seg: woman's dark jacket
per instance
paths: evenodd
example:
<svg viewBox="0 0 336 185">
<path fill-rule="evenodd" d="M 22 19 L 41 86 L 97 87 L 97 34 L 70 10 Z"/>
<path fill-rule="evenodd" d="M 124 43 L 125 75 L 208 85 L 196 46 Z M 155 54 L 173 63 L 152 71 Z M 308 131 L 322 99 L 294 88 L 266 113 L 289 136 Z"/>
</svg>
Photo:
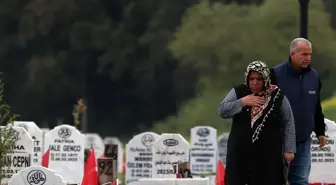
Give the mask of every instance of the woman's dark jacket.
<svg viewBox="0 0 336 185">
<path fill-rule="evenodd" d="M 268 106 L 264 109 L 263 114 L 254 124 L 253 128 L 251 128 L 251 107 L 247 106 L 243 107 L 242 112 L 234 116 L 232 125 L 228 141 L 228 147 L 226 163 L 225 185 L 243 185 L 247 184 L 252 185 L 284 185 L 284 164 L 282 147 L 283 143 L 283 137 L 284 127 L 282 121 L 281 123 L 280 110 L 284 94 L 278 89 L 271 94 L 271 100 Z M 252 93 L 245 85 L 240 85 L 234 88 L 238 99 L 239 99 Z M 252 138 L 253 134 L 259 138 L 252 144 Z M 255 129 L 261 124 L 263 119 L 265 119 L 264 126 L 260 126 L 260 129 Z M 271 110 L 271 113 L 265 118 L 265 113 Z"/>
</svg>

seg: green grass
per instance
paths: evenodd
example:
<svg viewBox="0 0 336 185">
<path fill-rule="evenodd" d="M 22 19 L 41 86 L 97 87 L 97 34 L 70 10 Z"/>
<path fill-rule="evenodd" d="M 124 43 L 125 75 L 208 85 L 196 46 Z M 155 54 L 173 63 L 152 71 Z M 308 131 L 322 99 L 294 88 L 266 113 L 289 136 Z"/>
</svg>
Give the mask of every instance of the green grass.
<svg viewBox="0 0 336 185">
<path fill-rule="evenodd" d="M 334 96 L 322 102 L 323 113 L 324 113 L 325 118 L 335 121 L 336 121 L 336 96 Z"/>
</svg>

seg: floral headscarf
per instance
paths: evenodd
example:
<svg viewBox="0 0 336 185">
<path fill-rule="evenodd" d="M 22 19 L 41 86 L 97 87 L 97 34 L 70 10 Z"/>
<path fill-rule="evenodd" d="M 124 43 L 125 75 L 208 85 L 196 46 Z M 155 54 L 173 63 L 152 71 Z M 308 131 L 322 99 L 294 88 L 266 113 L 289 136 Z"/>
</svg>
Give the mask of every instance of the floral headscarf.
<svg viewBox="0 0 336 185">
<path fill-rule="evenodd" d="M 245 75 L 245 83 L 248 87 L 249 86 L 248 77 L 251 71 L 254 71 L 259 73 L 262 77 L 264 81 L 264 88 L 262 92 L 258 93 L 258 95 L 264 97 L 266 100 L 265 104 L 261 106 L 253 106 L 251 110 L 251 126 L 253 126 L 256 120 L 258 120 L 262 115 L 263 111 L 269 104 L 271 98 L 270 96 L 274 90 L 276 90 L 278 87 L 274 85 L 271 85 L 270 72 L 270 71 L 266 64 L 260 61 L 253 61 L 253 62 L 249 64 L 246 70 Z"/>
<path fill-rule="evenodd" d="M 270 71 L 268 67 L 264 62 L 260 61 L 254 61 L 248 65 L 244 75 L 245 77 L 245 83 L 248 87 L 249 86 L 248 79 L 249 73 L 252 71 L 258 72 L 262 77 L 264 80 L 264 90 L 268 89 L 270 86 L 271 81 L 270 76 Z"/>
</svg>

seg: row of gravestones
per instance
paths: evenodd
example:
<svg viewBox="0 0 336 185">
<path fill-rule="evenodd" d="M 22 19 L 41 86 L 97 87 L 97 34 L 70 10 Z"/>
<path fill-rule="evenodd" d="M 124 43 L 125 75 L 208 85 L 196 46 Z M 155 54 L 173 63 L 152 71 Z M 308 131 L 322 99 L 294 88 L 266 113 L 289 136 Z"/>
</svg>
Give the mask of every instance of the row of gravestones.
<svg viewBox="0 0 336 185">
<path fill-rule="evenodd" d="M 136 182 L 152 178 L 161 183 L 162 185 L 166 178 L 175 178 L 175 172 L 172 167 L 175 163 L 182 163 L 186 161 L 190 161 L 190 170 L 195 177 L 201 174 L 210 174 L 215 172 L 217 158 L 225 163 L 228 134 L 224 134 L 219 137 L 218 144 L 216 141 L 217 130 L 210 127 L 196 127 L 191 129 L 191 140 L 190 144 L 179 134 L 164 134 L 160 135 L 150 132 L 140 134 L 131 139 L 126 146 L 126 161 L 127 165 L 126 176 L 126 184 L 131 185 L 140 184 Z M 326 146 L 321 148 L 314 133 L 311 134 L 312 144 L 311 148 L 312 156 L 312 168 L 309 180 L 311 182 L 320 182 L 335 183 L 336 181 L 336 130 L 336 123 L 325 118 L 326 128 L 326 135 L 327 139 Z M 215 184 L 214 177 L 210 175 L 209 180 L 211 185 Z M 220 151 L 217 157 L 217 150 Z"/>
<path fill-rule="evenodd" d="M 161 184 L 164 184 L 166 178 L 175 178 L 175 172 L 172 167 L 175 163 L 182 163 L 186 161 L 190 161 L 190 169 L 194 176 L 202 174 L 210 174 L 216 170 L 216 161 L 217 149 L 220 151 L 217 157 L 225 163 L 228 134 L 224 134 L 219 137 L 218 144 L 216 141 L 217 130 L 210 127 L 196 127 L 191 129 L 191 140 L 190 144 L 179 134 L 164 134 L 160 135 L 150 132 L 143 133 L 136 136 L 126 145 L 126 159 L 127 163 L 126 178 L 126 184 L 131 185 L 140 184 L 136 181 L 148 180 L 140 178 L 153 178 Z M 312 143 L 311 147 L 312 159 L 312 168 L 309 179 L 310 182 L 314 182 L 335 183 L 336 181 L 336 123 L 325 118 L 326 128 L 326 138 L 327 136 L 326 146 L 319 148 L 319 143 L 314 133 L 311 134 Z M 215 184 L 213 176 L 210 176 L 210 185 Z"/>
<path fill-rule="evenodd" d="M 202 174 L 210 174 L 210 184 L 214 184 L 212 176 L 215 171 L 216 163 L 218 157 L 217 150 L 221 144 L 216 142 L 216 129 L 209 127 L 196 127 L 191 130 L 191 140 L 190 144 L 179 134 L 165 134 L 159 135 L 155 133 L 151 132 L 142 133 L 133 137 L 126 146 L 126 183 L 129 185 L 138 184 L 143 180 L 152 178 L 158 180 L 170 178 L 175 178 L 174 164 L 180 164 L 187 161 L 190 161 L 190 169 L 194 176 L 199 176 Z M 83 161 L 83 151 L 79 148 L 84 148 L 84 135 L 71 126 L 65 125 L 60 126 L 48 132 L 45 137 L 45 148 L 50 148 L 50 153 L 49 170 L 40 166 L 30 166 L 33 153 L 39 150 L 28 133 L 29 127 L 25 128 L 19 127 L 14 127 L 15 131 L 14 135 L 18 140 L 13 148 L 15 152 L 2 159 L 12 166 L 8 169 L 3 169 L 5 173 L 12 173 L 12 177 L 9 181 L 9 185 L 37 185 L 50 184 L 55 185 L 68 183 L 77 184 L 69 181 L 70 176 L 83 176 L 77 174 L 81 171 L 78 165 L 73 164 L 79 161 Z M 312 171 L 310 181 L 318 182 L 327 181 L 333 182 L 336 178 L 335 173 L 335 155 L 336 149 L 335 145 L 336 133 L 336 127 L 335 122 L 327 122 L 327 146 L 319 149 L 316 137 L 312 134 L 313 143 L 311 148 L 312 152 Z M 220 137 L 220 140 L 227 137 L 226 133 Z"/>
<path fill-rule="evenodd" d="M 47 129 L 41 129 L 33 122 L 14 122 L 13 135 L 16 141 L 13 147 L 13 153 L 4 156 L 2 160 L 5 162 L 5 167 L 1 168 L 1 184 L 7 184 L 13 176 L 19 172 L 19 171 L 31 166 L 41 166 L 42 156 L 49 148 L 49 155 L 48 168 L 55 172 L 64 179 L 63 180 L 69 184 L 80 184 L 83 177 L 84 163 L 85 149 L 88 149 L 92 147 L 98 147 L 92 144 L 92 137 L 96 137 L 98 134 L 83 134 L 74 127 L 67 125 L 60 125 L 51 130 Z M 116 146 L 122 147 L 120 142 L 117 138 L 109 137 L 105 139 L 105 143 L 112 143 Z M 96 152 L 96 158 L 98 159 L 103 153 L 99 148 Z M 1 129 L 8 129 L 8 127 L 1 127 Z M 123 162 L 118 162 L 121 166 Z M 119 155 L 121 160 L 122 155 Z"/>
<path fill-rule="evenodd" d="M 9 180 L 8 185 L 78 185 L 76 184 L 69 184 L 63 180 L 62 176 L 61 176 L 54 171 L 50 169 L 46 168 L 42 166 L 32 166 L 25 168 L 12 176 L 13 177 Z M 106 181 L 103 183 L 99 182 L 100 185 L 112 185 L 112 181 Z M 119 181 L 117 179 L 117 185 L 119 185 Z"/>
<path fill-rule="evenodd" d="M 126 185 L 136 185 L 140 179 L 149 178 L 175 178 L 175 172 L 173 169 L 173 165 L 182 163 L 188 161 L 190 165 L 190 170 L 193 176 L 196 177 L 207 176 L 210 180 L 210 184 L 215 184 L 215 177 L 217 161 L 219 159 L 225 163 L 228 134 L 221 135 L 217 142 L 217 130 L 211 127 L 203 126 L 199 126 L 191 129 L 190 140 L 192 142 L 188 143 L 180 134 L 163 134 L 159 135 L 152 132 L 145 132 L 135 136 L 130 140 L 126 146 Z"/>
<path fill-rule="evenodd" d="M 33 165 L 41 165 L 42 154 L 49 148 L 50 150 L 48 167 L 60 175 L 67 183 L 78 184 L 81 182 L 83 175 L 83 170 L 79 170 L 84 168 L 84 148 L 94 147 L 97 159 L 104 153 L 104 144 L 117 144 L 118 171 L 121 171 L 122 162 L 119 162 L 122 157 L 122 145 L 117 138 L 105 138 L 104 142 L 98 134 L 82 134 L 74 127 L 67 125 L 62 125 L 54 128 L 53 130 L 41 129 L 33 122 L 14 122 L 14 127 L 17 133 L 18 140 L 13 148 L 15 153 L 4 157 L 8 164 L 9 168 L 3 170 L 1 183 L 7 183 L 14 174 L 21 170 Z M 191 172 L 195 175 L 215 173 L 218 154 L 218 148 L 226 147 L 227 135 L 221 136 L 217 147 L 217 133 L 216 129 L 209 127 L 196 127 L 191 130 L 191 141 L 190 148 L 188 142 L 179 134 L 160 135 L 150 132 L 146 132 L 138 135 L 131 139 L 126 146 L 126 180 L 127 184 L 131 184 L 142 178 L 149 178 L 153 177 L 158 178 L 172 177 L 172 164 L 186 161 L 190 161 L 191 167 Z M 154 145 L 154 149 L 152 152 L 152 145 L 159 137 L 164 139 L 158 140 L 158 144 Z M 225 161 L 225 153 L 219 153 L 219 158 Z M 225 149 L 220 149 L 220 151 L 225 151 Z"/>
</svg>

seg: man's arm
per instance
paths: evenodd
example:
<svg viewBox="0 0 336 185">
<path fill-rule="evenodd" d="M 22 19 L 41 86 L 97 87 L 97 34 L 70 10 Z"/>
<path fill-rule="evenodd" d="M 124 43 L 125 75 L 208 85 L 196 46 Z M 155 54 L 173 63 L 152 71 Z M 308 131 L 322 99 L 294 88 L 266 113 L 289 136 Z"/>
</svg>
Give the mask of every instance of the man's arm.
<svg viewBox="0 0 336 185">
<path fill-rule="evenodd" d="M 320 99 L 320 93 L 322 86 L 320 79 L 319 80 L 319 86 L 318 95 L 318 100 L 316 106 L 314 119 L 315 123 L 315 129 L 314 131 L 317 137 L 320 136 L 325 136 L 325 128 L 326 126 L 324 122 L 324 113 L 323 115 Z"/>
</svg>

